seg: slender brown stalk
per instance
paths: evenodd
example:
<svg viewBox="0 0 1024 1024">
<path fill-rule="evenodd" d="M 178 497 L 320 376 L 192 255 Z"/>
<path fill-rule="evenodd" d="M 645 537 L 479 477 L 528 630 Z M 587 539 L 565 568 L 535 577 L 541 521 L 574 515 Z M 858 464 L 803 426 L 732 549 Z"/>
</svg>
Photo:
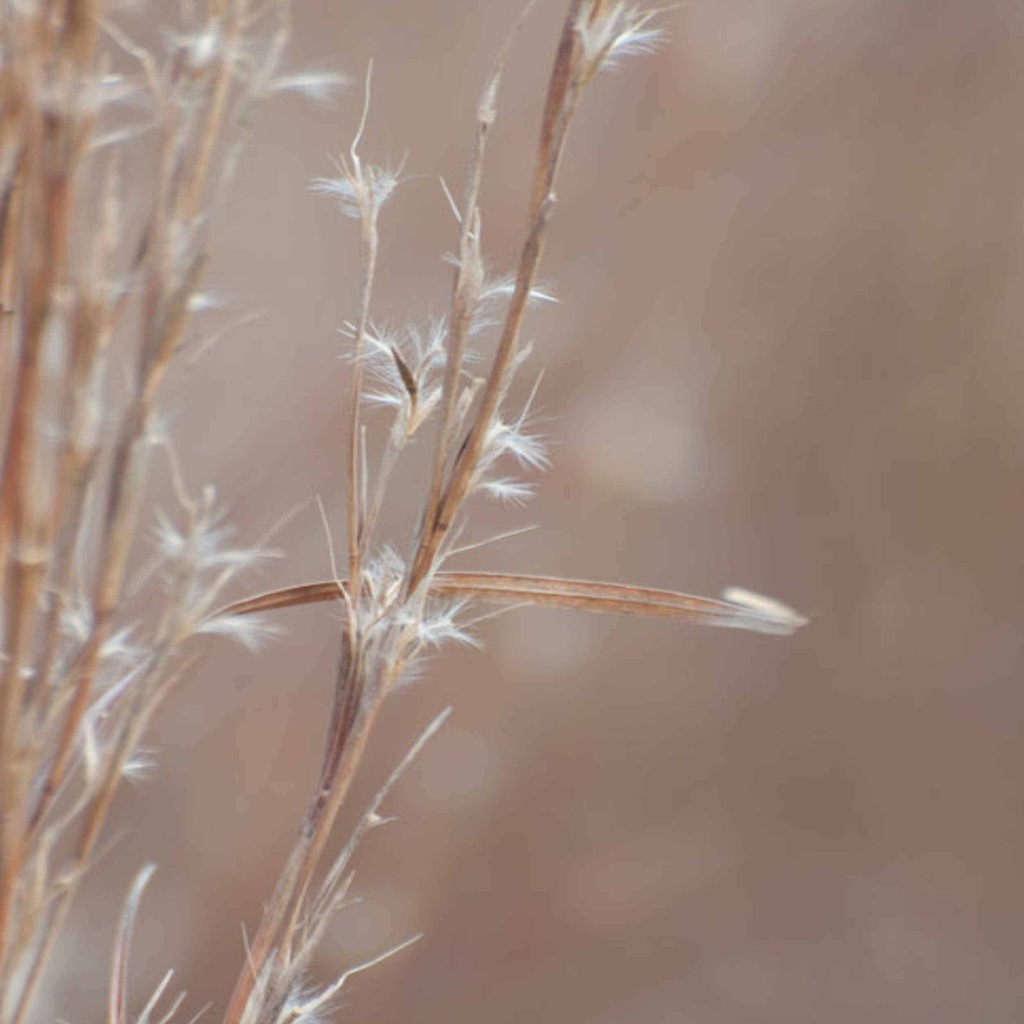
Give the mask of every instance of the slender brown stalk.
<svg viewBox="0 0 1024 1024">
<path fill-rule="evenodd" d="M 337 814 L 347 795 L 382 705 L 382 694 L 370 703 L 364 703 L 352 680 L 353 669 L 347 668 L 331 720 L 319 782 L 301 823 L 298 835 L 265 909 L 260 925 L 250 944 L 246 964 L 239 976 L 223 1019 L 224 1024 L 238 1024 L 249 1019 L 245 1014 L 249 998 L 271 955 L 276 942 L 289 942 L 284 927 L 290 915 L 292 929 L 299 911 L 293 904 L 297 893 L 305 890 L 321 856 Z M 354 709 L 352 702 L 363 705 Z"/>
<path fill-rule="evenodd" d="M 453 423 L 465 353 L 466 342 L 483 281 L 483 271 L 481 255 L 481 222 L 479 206 L 487 138 L 497 116 L 496 104 L 498 88 L 507 50 L 499 60 L 483 92 L 477 108 L 477 121 L 474 146 L 470 159 L 461 216 L 458 265 L 455 270 L 446 349 L 446 359 L 441 408 L 437 431 L 432 474 L 425 505 L 424 524 L 434 520 L 451 454 L 453 438 Z"/>
<path fill-rule="evenodd" d="M 27 224 L 15 217 L 5 226 L 16 229 L 4 237 L 4 273 L 19 311 L 14 338 L 19 357 L 14 384 L 13 406 L 0 473 L 0 554 L 4 573 L 3 666 L 0 672 L 0 861 L 4 881 L 0 882 L 0 968 L 5 961 L 13 882 L 20 870 L 26 794 L 30 767 L 23 755 L 21 719 L 40 594 L 46 578 L 50 557 L 47 503 L 53 486 L 50 467 L 42 452 L 37 431 L 43 385 L 41 364 L 44 334 L 55 315 L 59 290 L 64 284 L 74 198 L 85 144 L 94 124 L 94 116 L 78 107 L 74 95 L 75 82 L 91 65 L 94 32 L 82 22 L 90 20 L 89 5 L 80 2 L 69 7 L 62 33 L 55 37 L 55 67 L 51 70 L 32 47 L 19 51 L 27 88 L 42 89 L 48 74 L 59 101 L 46 115 L 31 103 L 25 104 L 22 123 L 18 208 L 23 204 Z M 17 253 L 21 266 L 13 266 Z"/>
<path fill-rule="evenodd" d="M 508 372 L 514 356 L 529 295 L 534 284 L 543 248 L 544 237 L 554 202 L 553 187 L 569 124 L 578 99 L 578 87 L 574 84 L 578 69 L 577 25 L 581 12 L 590 0 L 573 0 L 565 20 L 547 93 L 536 166 L 527 217 L 528 231 L 520 258 L 514 290 L 502 332 L 473 424 L 459 451 L 446 483 L 437 497 L 431 493 L 419 543 L 408 577 L 407 592 L 414 593 L 434 565 L 440 547 L 471 485 L 485 441 L 507 383 Z"/>
<path fill-rule="evenodd" d="M 359 602 L 358 582 L 361 578 L 364 542 L 364 496 L 365 482 L 362 467 L 362 418 L 363 364 L 377 260 L 379 203 L 375 195 L 374 170 L 364 169 L 359 150 L 369 108 L 372 65 L 367 69 L 362 113 L 358 127 L 349 149 L 346 172 L 356 195 L 360 228 L 360 257 L 361 273 L 358 315 L 354 337 L 353 370 L 350 389 L 347 446 L 347 510 L 349 578 L 357 583 L 354 601 Z"/>
<path fill-rule="evenodd" d="M 232 80 L 242 38 L 242 33 L 249 7 L 249 0 L 220 0 L 217 21 L 211 24 L 210 29 L 220 34 L 216 72 L 206 107 L 195 158 L 179 194 L 176 213 L 184 223 L 191 223 L 200 211 L 213 164 L 214 153 L 222 139 Z M 226 18 L 227 24 L 222 28 L 222 23 Z"/>
</svg>

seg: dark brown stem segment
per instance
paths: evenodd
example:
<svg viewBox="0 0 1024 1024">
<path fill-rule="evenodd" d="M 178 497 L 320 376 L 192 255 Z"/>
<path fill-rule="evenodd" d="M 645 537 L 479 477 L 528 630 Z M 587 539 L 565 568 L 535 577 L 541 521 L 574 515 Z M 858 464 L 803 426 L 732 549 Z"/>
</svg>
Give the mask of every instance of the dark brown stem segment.
<svg viewBox="0 0 1024 1024">
<path fill-rule="evenodd" d="M 243 1020 L 250 995 L 279 943 L 287 945 L 289 940 L 287 922 L 293 924 L 300 909 L 296 903 L 296 895 L 306 890 L 331 831 L 336 816 L 347 794 L 380 709 L 385 688 L 370 694 L 364 693 L 363 672 L 358 655 L 346 651 L 342 661 L 318 784 L 301 823 L 298 835 L 268 903 L 258 929 L 249 947 L 247 961 L 240 974 L 224 1017 L 224 1024 L 238 1024 Z"/>
</svg>

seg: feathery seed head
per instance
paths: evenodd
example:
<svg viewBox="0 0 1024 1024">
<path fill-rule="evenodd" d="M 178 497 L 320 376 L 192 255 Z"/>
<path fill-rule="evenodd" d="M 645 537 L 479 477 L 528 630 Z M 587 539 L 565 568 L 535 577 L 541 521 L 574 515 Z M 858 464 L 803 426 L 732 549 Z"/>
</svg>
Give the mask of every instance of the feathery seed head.
<svg viewBox="0 0 1024 1024">
<path fill-rule="evenodd" d="M 593 20 L 588 12 L 582 10 L 576 29 L 581 48 L 583 63 L 583 82 L 588 81 L 601 67 L 616 68 L 628 57 L 649 54 L 655 51 L 665 38 L 665 31 L 650 24 L 659 11 L 645 11 L 632 3 L 616 3 L 600 12 Z"/>
<path fill-rule="evenodd" d="M 341 157 L 335 164 L 339 173 L 336 177 L 320 177 L 313 180 L 310 187 L 316 193 L 335 198 L 342 213 L 352 219 L 375 219 L 380 209 L 402 182 L 401 167 L 363 166 Z"/>
<path fill-rule="evenodd" d="M 317 104 L 326 105 L 333 101 L 337 94 L 349 86 L 350 80 L 348 76 L 335 72 L 308 70 L 280 76 L 271 81 L 269 91 L 275 93 L 295 93 Z"/>
</svg>

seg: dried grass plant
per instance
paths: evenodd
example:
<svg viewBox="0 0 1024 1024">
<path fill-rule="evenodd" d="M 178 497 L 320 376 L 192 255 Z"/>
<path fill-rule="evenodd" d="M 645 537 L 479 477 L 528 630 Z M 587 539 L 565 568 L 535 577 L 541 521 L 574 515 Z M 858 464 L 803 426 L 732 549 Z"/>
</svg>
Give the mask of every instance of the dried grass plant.
<svg viewBox="0 0 1024 1024">
<path fill-rule="evenodd" d="M 519 262 L 508 277 L 492 279 L 484 269 L 480 203 L 487 140 L 495 122 L 504 52 L 482 93 L 462 198 L 449 198 L 458 228 L 450 313 L 424 332 L 385 333 L 373 325 L 379 210 L 400 182 L 399 173 L 365 161 L 361 127 L 329 176 L 314 185 L 357 222 L 362 269 L 359 303 L 351 326 L 344 562 L 325 579 L 222 606 L 223 587 L 260 555 L 261 546 L 234 548 L 211 488 L 192 496 L 160 424 L 161 384 L 173 360 L 195 347 L 189 316 L 203 305 L 203 271 L 215 213 L 236 166 L 250 107 L 279 89 L 319 93 L 337 83 L 330 75 L 281 75 L 290 14 L 285 0 L 183 0 L 162 48 L 134 42 L 100 0 L 4 0 L 0 30 L 0 386 L 0 564 L 3 568 L 0 679 L 0 1010 L 1 1024 L 24 1024 L 46 972 L 49 954 L 98 853 L 114 794 L 138 766 L 139 743 L 160 703 L 191 669 L 195 637 L 216 632 L 253 645 L 261 634 L 258 613 L 324 600 L 342 610 L 341 654 L 320 771 L 287 858 L 222 1012 L 225 1024 L 318 1021 L 352 970 L 321 991 L 307 986 L 311 956 L 348 891 L 350 859 L 362 835 L 376 824 L 390 781 L 366 810 L 340 856 L 325 865 L 324 850 L 385 700 L 425 649 L 464 639 L 467 609 L 478 602 L 545 605 L 651 616 L 785 634 L 805 621 L 786 607 L 736 589 L 720 601 L 624 585 L 451 570 L 471 496 L 482 493 L 518 504 L 530 491 L 507 467 L 544 468 L 544 445 L 530 432 L 530 408 L 510 408 L 510 386 L 530 352 L 521 332 L 527 305 L 542 296 L 536 282 L 570 123 L 589 81 L 602 66 L 656 45 L 660 32 L 649 12 L 609 0 L 571 0 L 550 76 Z M 379 536 L 390 481 L 412 441 L 433 451 L 429 487 L 409 524 L 411 540 Z M 126 992 L 128 947 L 148 868 L 130 886 L 109 976 L 108 1024 L 170 1018 L 179 1003 L 160 1010 L 169 976 L 143 1008 L 130 1013 Z M 148 463 L 156 453 L 168 464 L 178 507 L 158 517 L 155 546 L 145 499 Z M 369 407 L 382 405 L 391 419 L 380 446 L 367 441 L 381 427 Z M 439 717 L 400 763 L 391 782 L 439 724 Z"/>
</svg>

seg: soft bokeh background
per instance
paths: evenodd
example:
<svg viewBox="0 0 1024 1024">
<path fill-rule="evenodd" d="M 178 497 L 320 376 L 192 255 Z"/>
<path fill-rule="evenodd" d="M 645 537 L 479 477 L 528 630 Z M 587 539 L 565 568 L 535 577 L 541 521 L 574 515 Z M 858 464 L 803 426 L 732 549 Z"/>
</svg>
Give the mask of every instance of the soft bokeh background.
<svg viewBox="0 0 1024 1024">
<path fill-rule="evenodd" d="M 792 640 L 561 613 L 512 612 L 479 629 L 487 650 L 442 653 L 421 682 L 394 698 L 360 782 L 365 797 L 436 710 L 452 703 L 454 716 L 387 803 L 402 820 L 370 835 L 357 861 L 360 904 L 340 918 L 318 965 L 324 979 L 417 931 L 421 943 L 351 982 L 339 1019 L 369 1022 L 538 1021 L 591 1024 L 1021 1020 L 1024 1015 L 1024 691 L 1021 678 L 1024 491 L 1022 139 L 1024 9 L 1005 0 L 696 0 L 665 18 L 672 37 L 659 53 L 599 78 L 587 98 L 566 161 L 544 274 L 562 301 L 530 318 L 555 465 L 526 514 L 480 507 L 476 536 L 530 522 L 539 529 L 468 558 L 467 565 L 622 580 L 711 594 L 734 582 L 781 597 L 815 618 Z M 338 645 L 332 611 L 320 608 L 281 614 L 288 635 L 257 658 L 219 647 L 159 720 L 159 779 L 122 796 L 116 843 L 79 909 L 43 1014 L 84 1021 L 95 1012 L 117 902 L 136 863 L 158 860 L 136 946 L 137 994 L 173 966 L 193 1009 L 216 1021 L 291 835 L 315 771 Z M 263 312 L 170 384 L 180 409 L 172 423 L 192 485 L 215 480 L 244 537 L 254 537 L 294 504 L 306 503 L 278 539 L 286 553 L 250 589 L 326 576 L 328 554 L 313 495 L 341 522 L 345 375 L 336 328 L 354 312 L 355 228 L 307 188 L 355 128 L 358 88 L 327 110 L 284 98 L 260 110 L 208 279 L 236 312 Z M 404 163 L 410 181 L 386 210 L 377 318 L 422 320 L 445 307 L 455 232 L 437 177 L 459 189 L 476 95 L 517 9 L 499 0 L 298 2 L 291 64 L 361 73 L 375 59 L 366 154 Z M 496 268 L 508 267 L 517 249 L 540 100 L 564 5 L 548 1 L 532 17 L 513 51 L 485 191 L 485 252 Z M 414 471 L 392 505 L 396 540 L 406 542 L 419 491 Z"/>
</svg>

